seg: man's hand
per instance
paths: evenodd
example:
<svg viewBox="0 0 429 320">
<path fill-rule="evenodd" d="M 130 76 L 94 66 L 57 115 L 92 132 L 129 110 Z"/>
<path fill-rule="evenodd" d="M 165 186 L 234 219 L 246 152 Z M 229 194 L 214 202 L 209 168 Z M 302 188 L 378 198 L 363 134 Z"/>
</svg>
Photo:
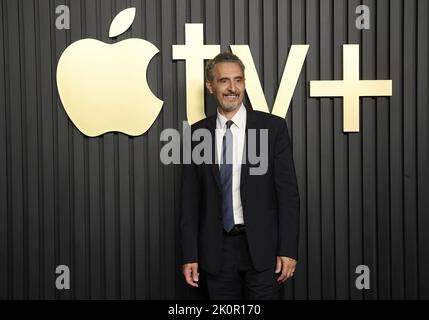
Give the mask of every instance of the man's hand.
<svg viewBox="0 0 429 320">
<path fill-rule="evenodd" d="M 186 281 L 188 284 L 194 287 L 198 287 L 198 283 L 197 283 L 199 279 L 198 267 L 198 263 L 196 262 L 194 263 L 188 263 L 183 265 L 182 267 L 182 271 Z"/>
<path fill-rule="evenodd" d="M 288 279 L 292 277 L 293 277 L 295 270 L 297 261 L 294 259 L 287 257 L 281 256 L 277 256 L 276 270 L 275 273 L 279 273 L 281 270 L 281 273 L 277 280 L 280 284 L 284 282 Z"/>
</svg>

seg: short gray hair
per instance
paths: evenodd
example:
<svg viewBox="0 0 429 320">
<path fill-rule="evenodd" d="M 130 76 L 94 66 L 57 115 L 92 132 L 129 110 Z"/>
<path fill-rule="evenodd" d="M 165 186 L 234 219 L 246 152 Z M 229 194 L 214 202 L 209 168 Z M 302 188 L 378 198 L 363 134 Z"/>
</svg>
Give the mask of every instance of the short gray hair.
<svg viewBox="0 0 429 320">
<path fill-rule="evenodd" d="M 231 63 L 235 63 L 239 64 L 244 74 L 245 67 L 243 63 L 239 58 L 239 57 L 232 53 L 228 52 L 222 52 L 207 62 L 205 70 L 205 76 L 207 81 L 212 82 L 213 82 L 214 78 L 214 76 L 213 71 L 216 64 L 221 63 L 229 62 Z"/>
</svg>

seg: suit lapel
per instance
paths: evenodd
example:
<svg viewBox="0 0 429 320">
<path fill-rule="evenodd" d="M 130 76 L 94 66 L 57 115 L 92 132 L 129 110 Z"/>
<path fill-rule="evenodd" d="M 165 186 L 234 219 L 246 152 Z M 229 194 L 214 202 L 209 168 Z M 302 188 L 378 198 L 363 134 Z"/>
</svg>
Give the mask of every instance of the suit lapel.
<svg viewBox="0 0 429 320">
<path fill-rule="evenodd" d="M 219 189 L 221 189 L 220 176 L 219 165 L 217 164 L 216 157 L 216 127 L 216 116 L 213 116 L 208 119 L 208 128 L 211 134 L 212 140 L 212 162 L 209 166 L 217 185 Z"/>
<path fill-rule="evenodd" d="M 246 118 L 246 122 L 245 137 L 243 153 L 243 162 L 241 167 L 240 188 L 240 192 L 242 196 L 244 193 L 244 188 L 246 184 L 248 175 L 249 175 L 249 167 L 248 150 L 247 152 L 248 146 L 248 133 L 249 129 L 257 129 L 256 122 L 256 118 L 252 109 L 248 108 L 247 107 Z"/>
</svg>

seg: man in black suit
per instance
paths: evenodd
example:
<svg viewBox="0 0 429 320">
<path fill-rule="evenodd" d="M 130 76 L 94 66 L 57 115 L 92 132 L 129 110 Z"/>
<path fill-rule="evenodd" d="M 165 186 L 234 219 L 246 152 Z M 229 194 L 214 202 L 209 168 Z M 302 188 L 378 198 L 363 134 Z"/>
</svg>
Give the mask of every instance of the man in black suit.
<svg viewBox="0 0 429 320">
<path fill-rule="evenodd" d="M 225 52 L 218 55 L 207 63 L 206 70 L 206 88 L 217 100 L 217 114 L 195 123 L 191 128 L 192 133 L 199 129 L 208 131 L 212 139 L 210 143 L 212 150 L 211 162 L 201 163 L 192 159 L 191 164 L 182 165 L 182 206 L 180 223 L 183 254 L 183 273 L 186 281 L 190 286 L 198 287 L 199 269 L 206 271 L 209 295 L 210 299 L 279 299 L 281 284 L 294 275 L 298 252 L 299 208 L 299 196 L 292 154 L 292 148 L 285 120 L 273 115 L 248 109 L 243 104 L 245 89 L 244 66 L 240 59 L 232 53 Z M 265 159 L 266 167 L 261 174 L 250 157 L 250 149 L 259 150 L 261 159 Z M 192 142 L 193 149 L 197 142 Z M 256 134 L 248 134 L 253 130 Z"/>
</svg>

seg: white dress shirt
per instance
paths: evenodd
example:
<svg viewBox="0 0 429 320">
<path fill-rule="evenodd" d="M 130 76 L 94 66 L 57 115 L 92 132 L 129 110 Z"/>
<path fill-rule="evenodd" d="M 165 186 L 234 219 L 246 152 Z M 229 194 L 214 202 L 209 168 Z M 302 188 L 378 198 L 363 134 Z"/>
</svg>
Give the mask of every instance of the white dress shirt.
<svg viewBox="0 0 429 320">
<path fill-rule="evenodd" d="M 243 148 L 245 140 L 246 116 L 246 109 L 242 103 L 238 111 L 231 119 L 233 123 L 231 126 L 231 130 L 233 137 L 233 159 L 232 182 L 232 196 L 233 206 L 234 224 L 244 224 L 243 212 L 241 200 L 240 189 L 241 167 L 243 156 Z M 216 132 L 216 149 L 217 159 L 219 166 L 221 162 L 223 137 L 225 133 L 227 119 L 217 111 Z"/>
</svg>

